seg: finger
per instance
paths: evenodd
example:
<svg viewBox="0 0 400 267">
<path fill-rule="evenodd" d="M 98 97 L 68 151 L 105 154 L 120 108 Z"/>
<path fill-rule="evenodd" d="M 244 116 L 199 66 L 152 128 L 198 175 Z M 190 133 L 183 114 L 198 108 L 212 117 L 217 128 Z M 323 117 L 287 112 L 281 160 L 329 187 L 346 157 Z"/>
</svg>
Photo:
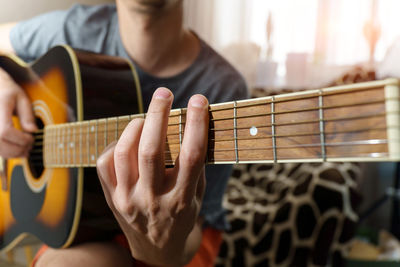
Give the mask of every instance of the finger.
<svg viewBox="0 0 400 267">
<path fill-rule="evenodd" d="M 104 192 L 108 203 L 109 199 L 111 202 L 111 197 L 115 190 L 117 183 L 115 171 L 114 158 L 114 153 L 116 142 L 114 141 L 105 148 L 103 152 L 98 159 L 96 164 L 98 176 L 100 180 Z"/>
<path fill-rule="evenodd" d="M 177 180 L 177 187 L 186 192 L 189 197 L 192 197 L 195 193 L 196 188 L 200 174 L 204 166 L 207 148 L 208 130 L 209 121 L 208 118 L 208 101 L 204 96 L 196 95 L 190 99 L 186 117 L 186 123 L 182 145 L 178 160 L 179 160 L 179 174 Z"/>
<path fill-rule="evenodd" d="M 139 182 L 150 188 L 155 192 L 161 183 L 161 180 L 164 175 L 165 166 L 164 157 L 165 144 L 166 140 L 166 135 L 168 124 L 168 118 L 173 98 L 172 93 L 166 88 L 160 88 L 155 91 L 152 101 L 151 101 L 144 125 L 139 146 L 139 169 L 140 177 Z"/>
<path fill-rule="evenodd" d="M 196 189 L 196 198 L 200 201 L 202 201 L 204 195 L 206 184 L 205 171 L 205 167 L 203 167 L 200 173 Z"/>
<path fill-rule="evenodd" d="M 9 158 L 26 157 L 28 156 L 29 148 L 31 147 L 22 146 L 2 140 L 1 142 L 0 140 L 0 155 L 1 155 L 5 158 Z"/>
<path fill-rule="evenodd" d="M 37 126 L 36 126 L 32 107 L 31 103 L 28 97 L 24 93 L 20 93 L 17 97 L 17 104 L 16 108 L 17 114 L 19 118 L 22 129 L 29 132 L 33 132 L 37 130 Z"/>
<path fill-rule="evenodd" d="M 4 98 L 0 98 L 0 138 L 4 141 L 12 143 L 18 145 L 28 147 L 33 143 L 33 138 L 31 134 L 25 133 L 16 129 L 15 128 L 12 121 L 12 115 L 14 108 L 15 103 L 13 101 L 9 101 L 9 99 Z"/>
<path fill-rule="evenodd" d="M 139 175 L 138 168 L 138 151 L 140 136 L 142 132 L 144 121 L 143 119 L 135 119 L 130 122 L 123 132 L 115 148 L 114 157 L 116 175 L 117 183 L 117 191 L 124 193 L 126 196 L 132 187 L 133 187 L 137 180 Z"/>
</svg>

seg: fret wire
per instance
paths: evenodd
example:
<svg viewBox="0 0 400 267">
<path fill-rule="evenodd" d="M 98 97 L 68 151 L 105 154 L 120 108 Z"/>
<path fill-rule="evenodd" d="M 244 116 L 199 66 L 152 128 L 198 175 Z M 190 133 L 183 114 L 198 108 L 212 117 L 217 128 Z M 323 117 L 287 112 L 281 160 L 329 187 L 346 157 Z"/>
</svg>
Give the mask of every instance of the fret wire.
<svg viewBox="0 0 400 267">
<path fill-rule="evenodd" d="M 56 145 L 57 143 L 57 139 L 56 128 L 54 127 L 49 130 L 54 134 L 52 134 L 50 139 L 52 143 L 53 141 L 54 143 L 55 144 L 50 144 L 53 152 L 54 158 L 52 157 L 50 161 L 56 163 L 57 163 L 57 149 Z"/>
<path fill-rule="evenodd" d="M 59 144 L 55 146 L 57 146 L 57 163 L 60 164 L 61 164 L 60 148 L 61 139 L 60 132 L 60 127 L 55 128 L 57 129 L 57 144 Z"/>
<path fill-rule="evenodd" d="M 66 128 L 64 124 L 63 126 L 63 131 L 64 139 L 63 137 L 64 146 L 63 144 L 64 161 L 64 165 L 67 164 L 68 164 L 68 135 L 67 126 Z"/>
<path fill-rule="evenodd" d="M 73 145 L 74 143 L 73 147 L 74 151 L 73 149 L 73 161 L 75 165 L 76 163 L 76 153 L 77 155 L 76 150 L 76 123 L 74 123 L 73 126 L 72 130 L 73 134 Z"/>
<path fill-rule="evenodd" d="M 42 147 L 43 151 L 42 160 L 43 160 L 43 164 L 47 163 L 45 161 L 45 156 L 48 152 L 48 147 L 46 145 L 46 140 L 43 140 L 44 144 Z"/>
<path fill-rule="evenodd" d="M 82 148 L 83 144 L 83 123 L 81 122 L 79 122 L 80 132 L 80 164 L 82 167 L 83 163 L 83 146 Z"/>
<path fill-rule="evenodd" d="M 48 147 L 49 153 L 46 153 L 45 156 L 45 161 L 48 162 L 50 161 L 50 157 L 48 157 L 52 154 L 49 152 L 54 152 L 54 144 L 53 146 L 52 141 L 54 137 L 50 133 L 52 132 L 52 128 L 49 128 L 47 129 L 46 130 L 47 135 L 46 133 L 47 138 L 45 138 L 46 142 L 46 146 Z M 52 158 L 54 158 L 54 154 L 55 155 L 54 153 Z"/>
<path fill-rule="evenodd" d="M 47 138 L 48 134 L 48 131 L 44 132 L 44 145 L 45 151 L 43 155 L 42 154 L 44 163 L 45 164 L 47 163 L 47 159 L 49 154 L 52 149 L 52 148 L 48 146 L 48 143 L 49 139 Z"/>
<path fill-rule="evenodd" d="M 234 137 L 235 153 L 236 163 L 240 162 L 239 161 L 238 154 L 238 149 L 237 132 L 237 118 L 236 120 L 237 114 L 237 108 L 236 110 L 237 103 L 238 102 L 234 101 L 234 110 L 233 108 L 234 114 L 234 121 L 233 119 L 234 125 Z"/>
<path fill-rule="evenodd" d="M 44 136 L 44 144 L 43 148 L 44 146 L 43 161 L 45 165 L 47 162 L 47 158 L 46 158 L 49 153 L 50 153 L 51 149 L 52 148 L 48 146 L 48 142 L 50 139 L 48 137 L 48 131 L 47 131 L 43 134 Z"/>
<path fill-rule="evenodd" d="M 69 145 L 70 139 L 69 141 L 70 137 L 70 127 L 66 127 L 67 131 L 66 136 L 68 139 L 66 142 L 66 147 L 67 147 L 66 151 L 68 164 L 70 163 L 70 149 Z"/>
<path fill-rule="evenodd" d="M 61 136 L 62 134 L 61 141 L 62 146 L 61 144 L 62 160 L 62 164 L 65 164 L 65 154 L 64 139 L 65 138 L 64 129 L 65 129 L 62 125 L 61 130 Z"/>
<path fill-rule="evenodd" d="M 90 164 L 90 127 L 89 129 L 90 125 L 90 121 L 87 121 L 87 141 L 86 139 L 87 147 L 87 154 L 88 164 Z"/>
<path fill-rule="evenodd" d="M 49 157 L 51 156 L 48 154 L 46 156 L 46 161 L 48 161 L 52 162 L 54 160 L 56 153 L 55 147 L 53 143 L 55 135 L 50 134 L 54 131 L 54 128 L 48 128 L 47 131 L 49 135 L 49 139 L 47 145 L 49 146 L 49 150 L 53 152 L 53 157 Z"/>
<path fill-rule="evenodd" d="M 106 118 L 105 121 L 105 135 L 104 139 L 105 141 L 104 148 L 108 147 L 107 146 L 108 138 L 108 118 Z"/>
<path fill-rule="evenodd" d="M 270 105 L 271 107 L 271 127 L 272 137 L 273 153 L 273 157 L 275 164 L 277 161 L 277 155 L 276 142 L 275 125 L 275 104 L 274 102 L 275 98 L 276 97 L 272 96 Z"/>
<path fill-rule="evenodd" d="M 95 149 L 96 161 L 98 158 L 98 120 L 96 120 L 96 124 L 95 135 Z"/>
<path fill-rule="evenodd" d="M 179 139 L 180 149 L 181 151 L 182 141 L 182 135 L 183 131 L 182 126 L 182 108 L 179 109 L 180 114 L 179 121 Z M 168 134 L 167 135 L 168 137 Z"/>
<path fill-rule="evenodd" d="M 119 140 L 118 139 L 118 123 L 119 117 L 116 117 L 116 122 L 115 131 L 116 129 L 115 134 L 115 141 Z"/>
<path fill-rule="evenodd" d="M 320 124 L 319 122 L 320 134 L 320 138 L 321 148 L 322 158 L 324 162 L 325 162 L 327 158 L 325 144 L 324 124 L 323 117 L 323 108 L 322 110 L 323 102 L 323 94 L 322 90 L 319 90 L 319 101 L 318 99 L 320 109 L 319 110 L 319 116 Z"/>
</svg>

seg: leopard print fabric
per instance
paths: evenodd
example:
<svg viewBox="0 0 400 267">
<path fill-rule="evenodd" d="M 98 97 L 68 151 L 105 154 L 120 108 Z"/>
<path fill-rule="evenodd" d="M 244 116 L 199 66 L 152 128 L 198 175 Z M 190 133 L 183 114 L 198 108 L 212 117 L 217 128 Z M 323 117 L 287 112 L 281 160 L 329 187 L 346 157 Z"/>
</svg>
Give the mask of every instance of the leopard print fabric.
<svg viewBox="0 0 400 267">
<path fill-rule="evenodd" d="M 227 210 L 227 217 L 232 227 L 224 236 L 219 256 L 216 262 L 217 267 L 227 266 L 298 266 L 346 266 L 343 259 L 346 253 L 346 248 L 349 244 L 354 234 L 358 219 L 355 210 L 361 200 L 361 196 L 357 189 L 357 184 L 361 178 L 361 169 L 359 165 L 352 163 L 311 163 L 293 164 L 260 164 L 236 165 L 223 200 L 223 204 Z M 375 71 L 356 67 L 332 82 L 329 86 L 369 81 L 375 80 Z M 253 97 L 259 97 L 293 92 L 291 90 L 269 91 L 262 89 L 255 89 L 251 92 Z"/>
<path fill-rule="evenodd" d="M 216 266 L 325 266 L 329 263 L 333 266 L 344 266 L 343 256 L 346 246 L 353 235 L 358 218 L 354 208 L 359 202 L 359 195 L 357 191 L 357 181 L 361 175 L 359 166 L 352 163 L 307 163 L 299 164 L 289 163 L 287 164 L 258 164 L 236 165 L 224 197 L 223 203 L 228 212 L 227 217 L 231 225 L 231 229 L 225 233 Z"/>
</svg>

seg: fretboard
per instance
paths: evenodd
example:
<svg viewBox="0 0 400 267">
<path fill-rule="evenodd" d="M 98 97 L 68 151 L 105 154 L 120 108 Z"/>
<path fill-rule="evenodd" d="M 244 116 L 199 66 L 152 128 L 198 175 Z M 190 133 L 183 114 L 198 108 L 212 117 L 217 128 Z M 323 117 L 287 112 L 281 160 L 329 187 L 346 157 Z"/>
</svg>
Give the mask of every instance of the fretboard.
<svg viewBox="0 0 400 267">
<path fill-rule="evenodd" d="M 272 162 L 368 161 L 400 161 L 400 111 L 399 90 L 396 80 L 390 79 L 383 81 L 357 84 L 253 99 L 210 105 L 209 109 L 210 115 L 208 149 L 206 161 L 208 164 L 227 163 Z M 105 147 L 120 137 L 124 129 L 131 120 L 145 116 L 144 114 L 126 116 L 45 126 L 43 154 L 45 167 L 93 167 Z M 179 153 L 185 133 L 186 109 L 175 109 L 170 112 L 165 152 L 165 165 L 173 165 Z"/>
</svg>

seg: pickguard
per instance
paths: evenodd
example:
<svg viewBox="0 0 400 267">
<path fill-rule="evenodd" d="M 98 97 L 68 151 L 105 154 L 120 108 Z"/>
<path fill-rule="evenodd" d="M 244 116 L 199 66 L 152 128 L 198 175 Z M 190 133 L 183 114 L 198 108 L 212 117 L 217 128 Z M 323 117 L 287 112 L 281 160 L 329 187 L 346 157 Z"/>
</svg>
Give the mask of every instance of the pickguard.
<svg viewBox="0 0 400 267">
<path fill-rule="evenodd" d="M 29 222 L 34 220 L 37 216 L 42 208 L 44 202 L 47 186 L 43 187 L 39 192 L 33 192 L 30 188 L 26 181 L 23 170 L 22 166 L 15 166 L 12 172 L 12 177 L 10 187 L 10 191 L 11 193 L 10 198 L 11 204 L 11 208 L 13 215 L 17 221 L 21 222 Z"/>
</svg>

